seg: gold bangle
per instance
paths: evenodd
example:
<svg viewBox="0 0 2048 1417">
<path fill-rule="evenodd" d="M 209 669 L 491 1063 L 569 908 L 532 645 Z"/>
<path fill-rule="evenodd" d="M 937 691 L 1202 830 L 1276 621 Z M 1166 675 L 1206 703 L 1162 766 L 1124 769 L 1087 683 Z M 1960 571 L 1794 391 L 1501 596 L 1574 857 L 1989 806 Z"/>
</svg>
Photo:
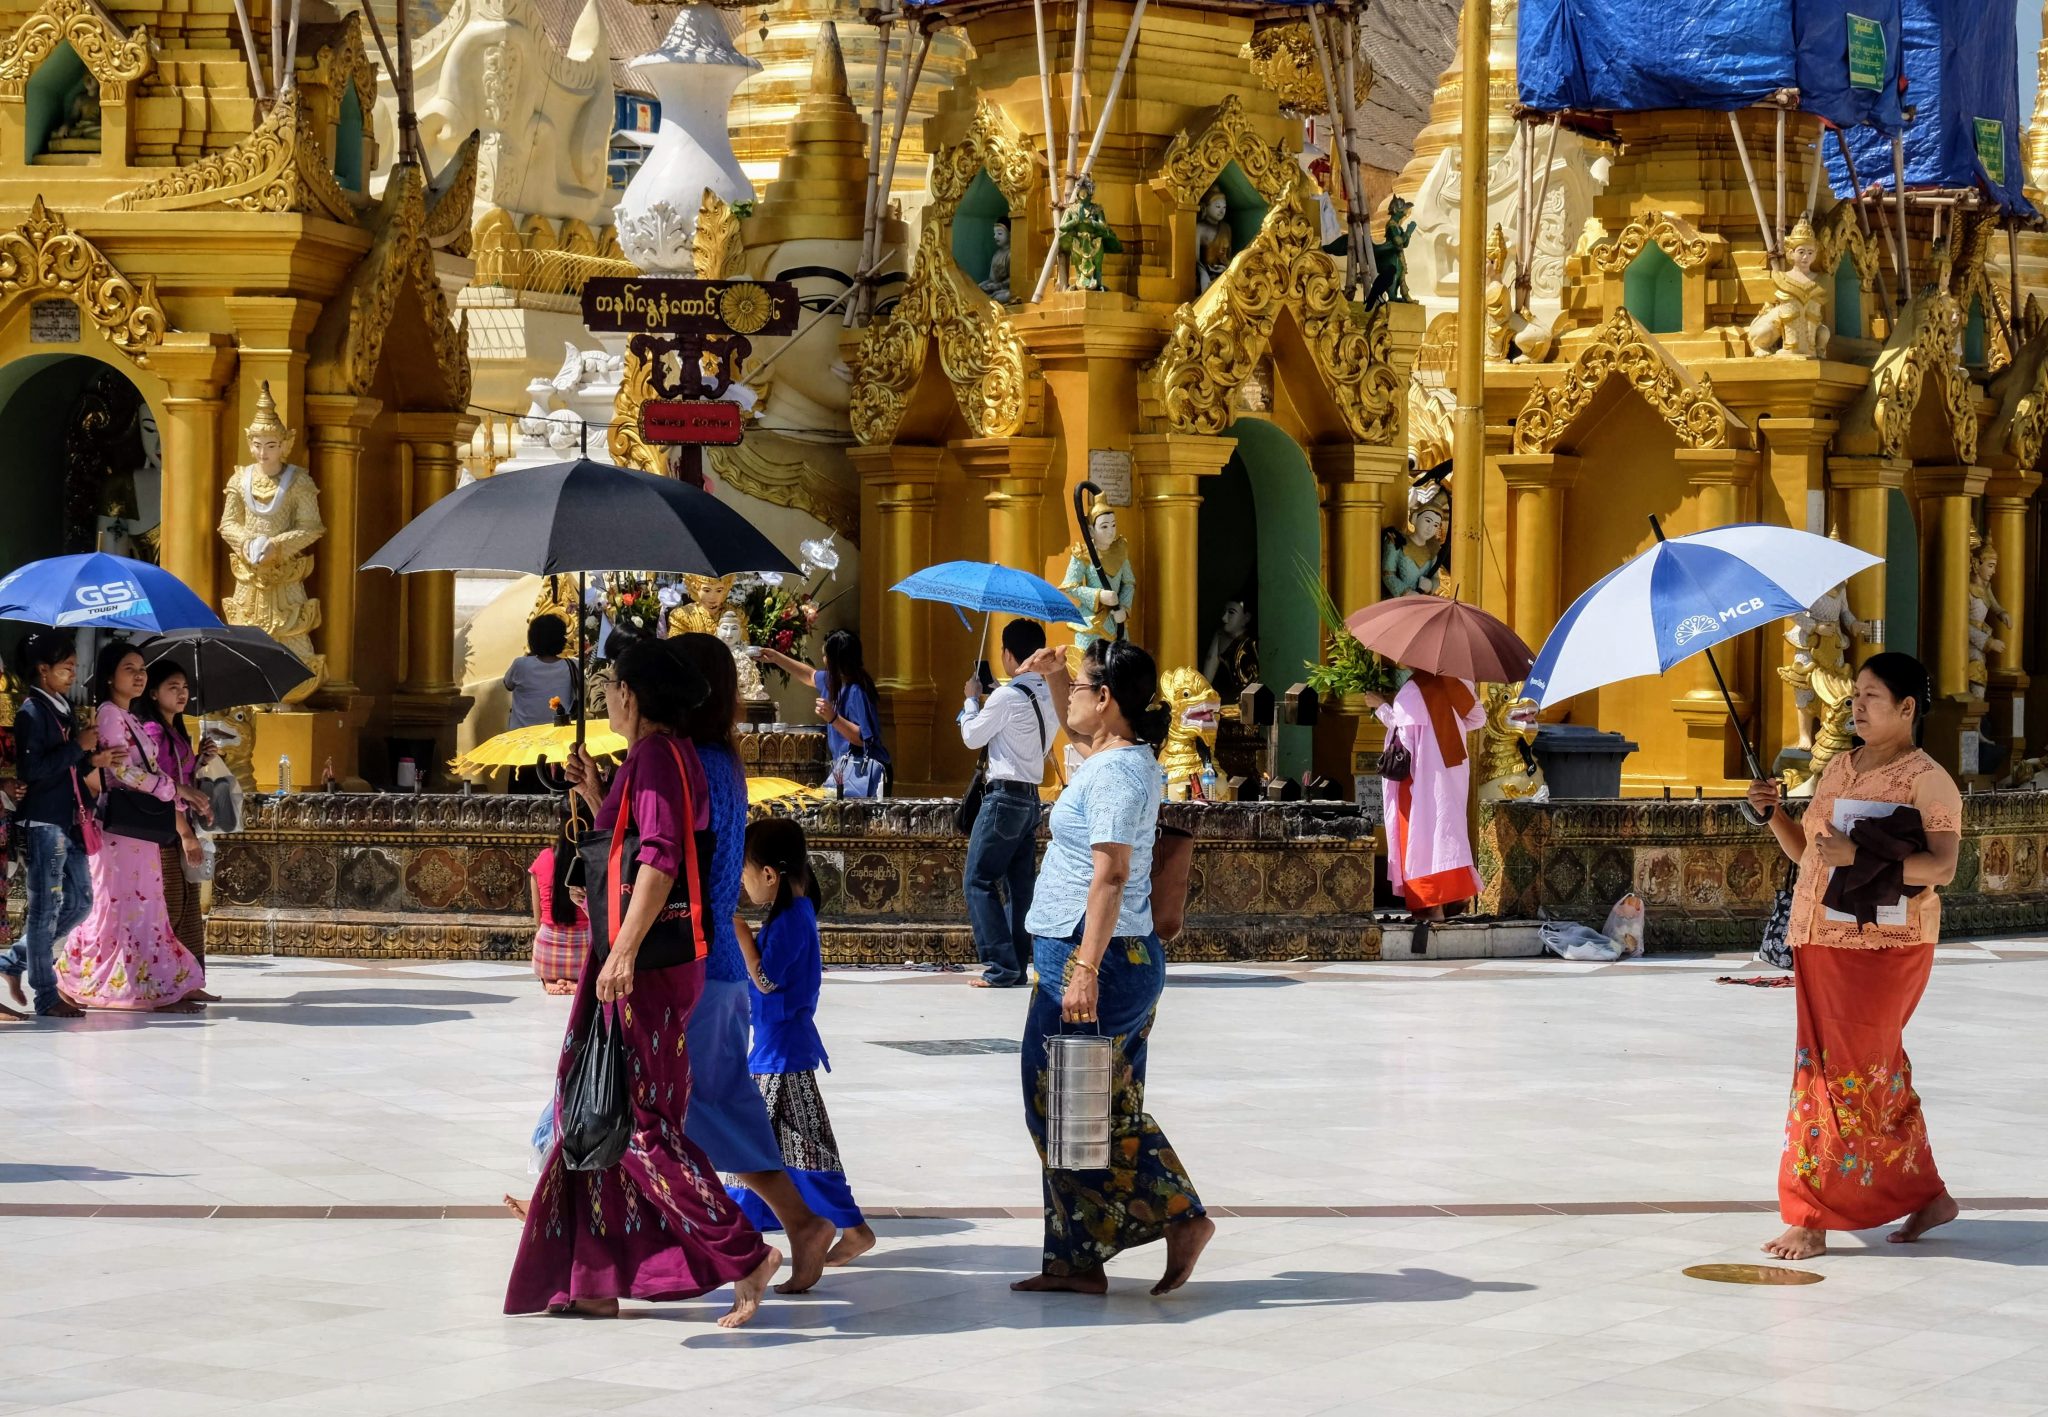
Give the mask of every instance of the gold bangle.
<svg viewBox="0 0 2048 1417">
<path fill-rule="evenodd" d="M 1076 967 L 1083 968 L 1099 976 L 1099 967 L 1097 963 L 1086 960 L 1076 955 L 1071 957 L 1072 964 Z"/>
</svg>

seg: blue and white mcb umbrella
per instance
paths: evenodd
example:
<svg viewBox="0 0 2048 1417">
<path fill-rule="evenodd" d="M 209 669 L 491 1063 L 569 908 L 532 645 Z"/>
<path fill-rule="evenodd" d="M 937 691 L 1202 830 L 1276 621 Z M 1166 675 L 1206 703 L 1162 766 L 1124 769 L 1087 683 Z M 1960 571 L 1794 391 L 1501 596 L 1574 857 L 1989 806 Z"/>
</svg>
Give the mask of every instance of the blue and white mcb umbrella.
<svg viewBox="0 0 2048 1417">
<path fill-rule="evenodd" d="M 59 628 L 105 627 L 157 633 L 183 629 L 222 628 L 222 621 L 186 584 L 159 566 L 106 553 L 88 553 L 55 557 L 28 563 L 0 580 L 0 618 Z"/>
<path fill-rule="evenodd" d="M 1043 621 L 1085 624 L 1086 619 L 1066 594 L 1039 575 L 999 564 L 973 561 L 954 561 L 926 568 L 897 583 L 890 589 L 913 598 L 950 605 L 959 609 L 1010 614 Z"/>
<path fill-rule="evenodd" d="M 1540 708 L 1612 683 L 1660 673 L 1732 637 L 1808 609 L 1822 594 L 1883 560 L 1867 552 L 1808 532 L 1764 524 L 1739 524 L 1668 540 L 1663 539 L 1591 587 L 1565 612 L 1538 653 L 1523 690 Z"/>
</svg>

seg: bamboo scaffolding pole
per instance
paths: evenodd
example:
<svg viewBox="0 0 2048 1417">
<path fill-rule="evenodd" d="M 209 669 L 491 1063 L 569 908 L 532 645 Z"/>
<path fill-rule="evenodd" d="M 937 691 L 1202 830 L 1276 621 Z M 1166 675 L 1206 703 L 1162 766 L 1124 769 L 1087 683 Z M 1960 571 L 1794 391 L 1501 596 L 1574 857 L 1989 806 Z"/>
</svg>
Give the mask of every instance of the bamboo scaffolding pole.
<svg viewBox="0 0 2048 1417">
<path fill-rule="evenodd" d="M 269 31 L 271 70 L 271 92 L 281 97 L 285 87 L 283 71 L 284 59 L 284 27 L 279 23 L 278 0 L 269 0 Z"/>
<path fill-rule="evenodd" d="M 2020 277 L 2018 268 L 2017 217 L 2009 215 L 2007 225 L 2012 330 L 2017 331 L 2022 311 Z M 2013 342 L 2010 346 L 2010 353 L 2016 358 L 2018 354 L 2017 344 Z"/>
<path fill-rule="evenodd" d="M 933 41 L 934 29 L 921 24 L 914 62 L 910 44 L 905 43 L 895 116 L 895 125 L 886 159 L 882 168 L 875 195 L 875 220 L 871 222 L 861 264 L 862 271 L 861 322 L 865 323 L 872 315 L 875 302 L 872 271 L 880 266 L 882 241 L 881 233 L 887 217 L 887 203 L 907 124 L 912 98 Z"/>
<path fill-rule="evenodd" d="M 302 4 L 302 0 L 292 0 L 284 60 L 285 77 L 280 92 L 296 89 L 296 61 L 298 54 Z"/>
<path fill-rule="evenodd" d="M 1907 223 L 1907 204 L 1903 142 L 1903 134 L 1894 134 L 1892 138 L 1892 153 L 1895 188 L 1900 280 L 1899 305 L 1902 310 L 1911 298 L 1911 280 L 1907 264 L 1910 260 L 1910 246 Z"/>
<path fill-rule="evenodd" d="M 1730 127 L 1751 196 L 1766 250 L 1767 259 L 1774 268 L 1779 260 L 1775 239 L 1760 187 L 1746 143 L 1741 131 L 1738 114 L 1731 110 L 1728 115 Z"/>
<path fill-rule="evenodd" d="M 1067 194 L 1076 174 L 1079 136 L 1083 109 L 1082 97 L 1087 53 L 1091 37 L 1089 0 L 1077 0 L 1073 54 L 1071 58 L 1067 129 L 1064 161 L 1060 174 L 1055 210 L 1055 227 L 1070 199 Z M 1056 230 L 1053 245 L 1057 244 Z"/>
<path fill-rule="evenodd" d="M 1331 171 L 1336 181 L 1339 199 L 1344 203 L 1346 232 L 1346 293 L 1358 288 L 1359 257 L 1351 182 L 1335 82 L 1327 46 L 1318 18 L 1311 14 L 1309 25 L 1328 106 L 1329 132 L 1327 147 Z"/>
<path fill-rule="evenodd" d="M 252 89 L 259 103 L 268 104 L 269 93 L 264 80 L 247 0 L 234 0 L 235 11 L 242 36 L 251 76 Z"/>
<path fill-rule="evenodd" d="M 1360 135 L 1356 97 L 1358 37 L 1355 31 L 1349 31 L 1347 44 L 1338 64 L 1338 97 L 1345 134 L 1345 151 L 1349 189 L 1361 197 L 1351 215 L 1353 224 L 1346 244 L 1359 250 L 1358 267 L 1361 289 L 1366 292 L 1377 282 L 1378 270 L 1370 229 L 1371 213 L 1364 199 L 1365 186 L 1362 162 L 1359 155 Z M 1331 16 L 1333 47 L 1339 21 Z"/>
<path fill-rule="evenodd" d="M 1775 202 L 1774 243 L 1782 260 L 1786 232 L 1785 213 L 1787 190 L 1786 155 L 1786 142 L 1788 115 L 1786 107 L 1781 103 L 1777 109 L 1775 129 Z"/>
<path fill-rule="evenodd" d="M 1871 237 L 1871 226 L 1864 203 L 1863 191 L 1845 135 L 1838 127 L 1834 132 L 1852 187 L 1852 200 L 1858 223 L 1866 239 Z M 1892 254 L 1894 267 L 1903 285 L 1905 276 L 1898 249 L 1893 245 L 1889 228 L 1884 226 L 1885 241 Z M 1875 276 L 1881 305 L 1889 307 L 1891 303 L 1883 281 L 1881 266 Z"/>
<path fill-rule="evenodd" d="M 1517 254 L 1517 312 L 1525 316 L 1530 315 L 1530 295 L 1533 283 L 1533 258 L 1535 246 L 1541 235 L 1542 215 L 1555 162 L 1556 147 L 1561 127 L 1561 114 L 1553 116 L 1535 200 L 1529 245 Z"/>
<path fill-rule="evenodd" d="M 1123 46 L 1088 150 L 1079 169 L 1070 180 L 1068 188 L 1068 203 L 1077 195 L 1080 182 L 1090 175 L 1103 143 L 1139 36 L 1140 28 L 1149 0 L 1136 0 Z M 1041 298 L 1054 270 L 1058 254 L 1058 235 L 1056 230 L 1032 295 L 1034 304 Z"/>
<path fill-rule="evenodd" d="M 868 129 L 868 153 L 861 250 L 867 252 L 876 225 L 881 161 L 882 131 L 882 112 L 886 92 L 887 70 L 894 20 L 894 12 L 885 10 L 878 15 L 876 22 L 878 41 L 875 78 Z M 857 326 L 861 318 L 863 301 L 856 299 L 847 305 L 844 322 L 847 327 Z"/>
<path fill-rule="evenodd" d="M 1059 175 L 1053 167 L 1054 146 L 1056 139 L 1045 11 L 1045 0 L 1033 0 L 1035 32 L 1044 129 L 1044 147 L 1049 208 L 1053 226 L 1057 225 L 1059 201 Z"/>
</svg>

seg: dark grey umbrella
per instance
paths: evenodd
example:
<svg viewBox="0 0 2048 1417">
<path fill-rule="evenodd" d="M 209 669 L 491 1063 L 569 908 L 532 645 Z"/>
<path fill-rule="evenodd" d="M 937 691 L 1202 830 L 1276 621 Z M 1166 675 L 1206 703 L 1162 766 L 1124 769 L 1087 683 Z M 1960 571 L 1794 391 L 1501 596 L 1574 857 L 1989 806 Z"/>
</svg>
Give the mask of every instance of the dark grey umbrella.
<svg viewBox="0 0 2048 1417">
<path fill-rule="evenodd" d="M 239 706 L 276 703 L 314 677 L 312 669 L 262 629 L 242 626 L 172 630 L 139 643 L 137 649 L 149 667 L 168 659 L 183 667 L 192 683 L 192 712 L 206 713 Z"/>
</svg>

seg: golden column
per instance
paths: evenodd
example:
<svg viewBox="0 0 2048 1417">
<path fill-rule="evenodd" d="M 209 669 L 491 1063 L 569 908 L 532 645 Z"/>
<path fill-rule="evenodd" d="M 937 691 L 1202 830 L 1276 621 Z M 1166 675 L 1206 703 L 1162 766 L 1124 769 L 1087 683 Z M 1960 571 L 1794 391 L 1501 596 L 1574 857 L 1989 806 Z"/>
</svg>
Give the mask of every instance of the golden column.
<svg viewBox="0 0 2048 1417">
<path fill-rule="evenodd" d="M 1890 493 L 1904 488 L 1910 466 L 1905 460 L 1862 456 L 1839 456 L 1828 459 L 1828 478 L 1834 489 L 1837 505 L 1829 510 L 1840 519 L 1844 542 L 1881 558 L 1888 555 Z M 1849 607 L 1857 619 L 1866 623 L 1886 617 L 1888 567 L 1882 563 L 1853 577 L 1848 584 Z M 1865 639 L 1850 649 L 1851 662 L 1857 662 L 1877 647 Z"/>
<path fill-rule="evenodd" d="M 232 375 L 235 356 L 224 335 L 171 336 L 151 353 L 151 366 L 168 384 L 162 431 L 162 520 L 161 565 L 193 589 L 210 608 L 217 608 L 220 600 L 217 570 L 220 550 L 216 530 L 221 514 L 223 461 L 233 463 L 235 457 L 222 458 L 221 427 L 225 385 Z"/>
<path fill-rule="evenodd" d="M 957 439 L 947 446 L 966 475 L 986 482 L 988 489 L 982 499 L 987 510 L 988 556 L 992 562 L 1042 575 L 1048 570 L 1038 532 L 1055 439 L 1022 437 Z M 996 638 L 1012 616 L 997 614 L 989 624 L 990 663 L 1000 672 L 1000 656 L 996 651 Z"/>
<path fill-rule="evenodd" d="M 1728 707 L 1705 653 L 1692 661 L 1693 688 L 1672 704 L 1685 726 L 1687 741 L 1685 761 L 1688 780 L 1697 785 L 1722 789 L 1747 776 L 1748 768 L 1732 745 Z M 1677 450 L 1674 455 L 1693 490 L 1695 525 L 1684 529 L 1690 533 L 1745 521 L 1747 494 L 1755 481 L 1758 459 L 1755 453 L 1726 448 Z M 1732 648 L 1717 656 L 1737 716 L 1747 724 L 1749 705 L 1743 671 L 1753 656 L 1746 647 Z M 1769 771 L 1775 745 L 1752 733 L 1751 742 L 1763 771 Z"/>
<path fill-rule="evenodd" d="M 228 411 L 238 430 L 253 420 L 260 384 L 268 382 L 285 423 L 304 432 L 305 421 L 298 416 L 303 406 L 310 334 L 323 308 L 320 302 L 286 297 L 256 296 L 229 296 L 224 302 L 235 329 L 240 359 L 239 406 Z"/>
<path fill-rule="evenodd" d="M 1143 507 L 1146 556 L 1137 566 L 1142 629 L 1131 627 L 1132 636 L 1152 652 L 1160 670 L 1200 664 L 1198 563 L 1199 479 L 1219 473 L 1237 449 L 1235 438 L 1187 434 L 1142 434 L 1130 439 L 1138 502 Z"/>
<path fill-rule="evenodd" d="M 1530 647 L 1540 647 L 1560 615 L 1564 498 L 1577 479 L 1581 460 L 1569 454 L 1504 454 L 1497 460 L 1509 497 L 1510 625 Z"/>
<path fill-rule="evenodd" d="M 2033 571 L 2028 532 L 2032 497 L 2043 481 L 2038 472 L 2007 471 L 1994 474 L 1986 487 L 1988 543 L 1999 555 L 1992 588 L 2011 620 L 1998 634 L 2006 647 L 1991 660 L 1989 694 L 1993 709 L 1987 721 L 1991 732 L 2016 753 L 2025 736 L 2025 698 L 2030 682 L 2026 650 L 2029 636 L 2028 591 Z"/>
<path fill-rule="evenodd" d="M 1772 497 L 1782 501 L 1785 524 L 1827 534 L 1838 528 L 1838 515 L 1832 507 L 1822 507 L 1821 525 L 1812 525 L 1812 495 L 1825 489 L 1827 448 L 1840 426 L 1834 419 L 1799 416 L 1782 416 L 1772 413 L 1758 420 L 1767 460 L 1758 519 L 1770 523 L 1780 516 Z M 1799 719 L 1795 695 L 1779 671 L 1792 663 L 1795 651 L 1780 628 L 1762 639 L 1759 722 L 1773 724 L 1784 741 L 1797 742 Z"/>
<path fill-rule="evenodd" d="M 1481 517 L 1473 515 L 1484 482 L 1485 436 L 1485 287 L 1483 253 L 1487 232 L 1489 55 L 1492 0 L 1466 0 L 1462 13 L 1461 147 L 1457 335 L 1457 368 L 1454 449 L 1452 577 L 1455 584 L 1472 588 L 1471 600 L 1479 602 Z"/>
<path fill-rule="evenodd" d="M 1971 695 L 1968 679 L 1970 539 L 1974 526 L 1974 502 L 1985 490 L 1990 475 L 1985 468 L 1969 466 L 1915 466 L 1912 471 L 1913 489 L 1920 507 L 1923 601 L 1921 640 L 1937 699 L 1968 699 Z"/>
<path fill-rule="evenodd" d="M 307 451 L 310 469 L 320 493 L 322 515 L 328 531 L 315 552 L 316 576 L 323 617 L 319 641 L 326 658 L 326 680 L 320 691 L 324 698 L 343 699 L 358 692 L 355 676 L 356 620 L 356 577 L 366 549 L 361 545 L 361 464 L 364 434 L 382 410 L 379 400 L 348 395 L 308 394 L 305 403 L 308 418 Z"/>
<path fill-rule="evenodd" d="M 408 575 L 405 617 L 406 671 L 399 691 L 405 694 L 438 697 L 453 696 L 458 687 L 453 664 L 454 616 L 454 574 L 449 572 L 428 572 Z M 465 416 L 442 413 L 398 414 L 395 428 L 411 458 L 412 469 L 409 517 L 416 517 L 456 489 L 458 477 L 458 449 L 466 439 L 463 426 L 474 422 Z"/>
<path fill-rule="evenodd" d="M 847 456 L 864 483 L 864 534 L 872 545 L 863 547 L 863 580 L 879 593 L 878 614 L 866 622 L 875 625 L 880 636 L 870 653 L 870 665 L 882 693 L 888 743 L 898 782 L 922 785 L 930 781 L 932 766 L 931 742 L 936 692 L 930 669 L 931 605 L 885 591 L 887 587 L 932 563 L 937 483 L 949 451 L 943 446 L 892 444 L 848 447 Z"/>
<path fill-rule="evenodd" d="M 1406 455 L 1396 448 L 1343 443 L 1317 444 L 1308 449 L 1310 462 L 1323 493 L 1324 527 L 1327 550 L 1326 583 L 1340 612 L 1347 615 L 1382 599 L 1381 536 L 1389 521 L 1402 513 L 1406 481 Z"/>
</svg>

